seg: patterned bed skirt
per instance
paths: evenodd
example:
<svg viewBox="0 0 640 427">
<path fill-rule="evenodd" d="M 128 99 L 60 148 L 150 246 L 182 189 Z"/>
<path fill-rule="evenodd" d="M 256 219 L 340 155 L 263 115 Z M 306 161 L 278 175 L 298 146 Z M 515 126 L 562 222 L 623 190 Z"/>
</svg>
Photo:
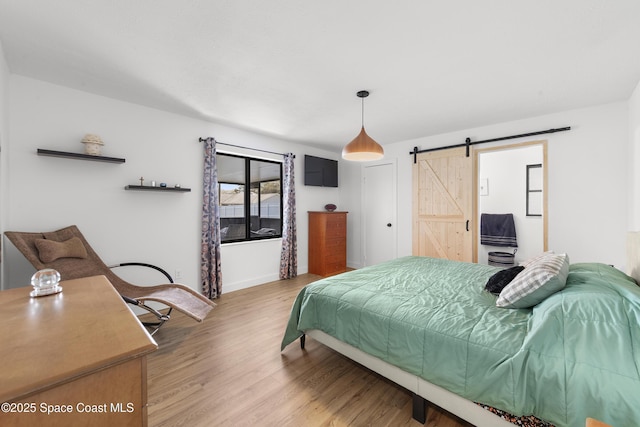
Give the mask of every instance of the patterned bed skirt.
<svg viewBox="0 0 640 427">
<path fill-rule="evenodd" d="M 482 404 L 476 402 L 480 407 L 493 413 L 503 419 L 515 425 L 525 427 L 554 427 L 554 425 L 539 419 L 536 417 L 531 415 L 529 416 L 518 416 L 512 415 L 504 411 Z"/>
</svg>

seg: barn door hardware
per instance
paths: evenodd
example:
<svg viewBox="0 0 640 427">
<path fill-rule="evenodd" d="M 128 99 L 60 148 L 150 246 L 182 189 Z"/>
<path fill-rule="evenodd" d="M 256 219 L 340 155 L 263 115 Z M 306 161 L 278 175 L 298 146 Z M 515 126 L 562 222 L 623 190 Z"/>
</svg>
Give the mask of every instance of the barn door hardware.
<svg viewBox="0 0 640 427">
<path fill-rule="evenodd" d="M 563 127 L 561 128 L 554 128 L 546 130 L 514 135 L 496 138 L 473 142 L 471 142 L 471 138 L 466 138 L 465 143 L 421 150 L 419 150 L 416 146 L 409 154 L 414 156 L 414 163 L 417 163 L 417 154 L 426 152 L 430 152 L 453 148 L 466 147 L 466 157 L 470 157 L 470 146 L 485 143 L 493 142 L 539 135 L 559 132 L 571 130 L 571 127 Z"/>
</svg>

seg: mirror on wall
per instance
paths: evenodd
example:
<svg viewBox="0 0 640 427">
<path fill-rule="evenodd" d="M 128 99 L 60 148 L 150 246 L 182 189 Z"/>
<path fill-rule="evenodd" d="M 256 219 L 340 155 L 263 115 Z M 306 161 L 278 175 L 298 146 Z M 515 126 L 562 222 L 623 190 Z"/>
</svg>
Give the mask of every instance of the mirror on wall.
<svg viewBox="0 0 640 427">
<path fill-rule="evenodd" d="M 517 240 L 517 247 L 505 247 L 482 245 L 480 237 L 480 226 L 478 226 L 477 247 L 477 263 L 487 264 L 489 260 L 489 252 L 502 252 L 515 253 L 514 261 L 516 265 L 521 261 L 536 255 L 546 250 L 547 235 L 546 216 L 546 175 L 545 170 L 546 140 L 526 143 L 476 150 L 477 192 L 477 225 L 482 214 L 513 214 Z"/>
</svg>

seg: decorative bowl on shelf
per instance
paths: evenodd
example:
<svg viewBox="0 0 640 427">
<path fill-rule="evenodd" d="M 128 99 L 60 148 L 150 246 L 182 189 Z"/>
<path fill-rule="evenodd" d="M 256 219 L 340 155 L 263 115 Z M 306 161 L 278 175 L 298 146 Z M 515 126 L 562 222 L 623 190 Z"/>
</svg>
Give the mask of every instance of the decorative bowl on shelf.
<svg viewBox="0 0 640 427">
<path fill-rule="evenodd" d="M 324 207 L 326 211 L 331 212 L 335 211 L 337 207 L 336 206 L 335 204 L 328 204 L 324 206 Z"/>
</svg>

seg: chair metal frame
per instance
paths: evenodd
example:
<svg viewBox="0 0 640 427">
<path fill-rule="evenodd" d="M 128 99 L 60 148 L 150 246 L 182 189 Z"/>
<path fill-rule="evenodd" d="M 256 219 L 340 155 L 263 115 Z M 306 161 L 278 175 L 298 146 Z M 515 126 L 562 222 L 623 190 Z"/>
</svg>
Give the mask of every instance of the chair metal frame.
<svg viewBox="0 0 640 427">
<path fill-rule="evenodd" d="M 150 335 L 154 335 L 163 324 L 170 319 L 170 315 L 174 307 L 169 307 L 167 313 L 163 313 L 145 304 L 143 301 L 128 297 L 124 295 L 121 295 L 124 301 L 130 304 L 145 310 L 156 317 L 159 321 L 153 322 L 140 321 L 144 326 L 150 329 Z M 164 275 L 172 285 L 174 281 L 171 275 L 163 269 L 157 266 L 151 264 L 138 262 L 127 262 L 108 266 L 111 270 L 118 267 L 137 266 L 147 267 L 158 271 Z"/>
</svg>

